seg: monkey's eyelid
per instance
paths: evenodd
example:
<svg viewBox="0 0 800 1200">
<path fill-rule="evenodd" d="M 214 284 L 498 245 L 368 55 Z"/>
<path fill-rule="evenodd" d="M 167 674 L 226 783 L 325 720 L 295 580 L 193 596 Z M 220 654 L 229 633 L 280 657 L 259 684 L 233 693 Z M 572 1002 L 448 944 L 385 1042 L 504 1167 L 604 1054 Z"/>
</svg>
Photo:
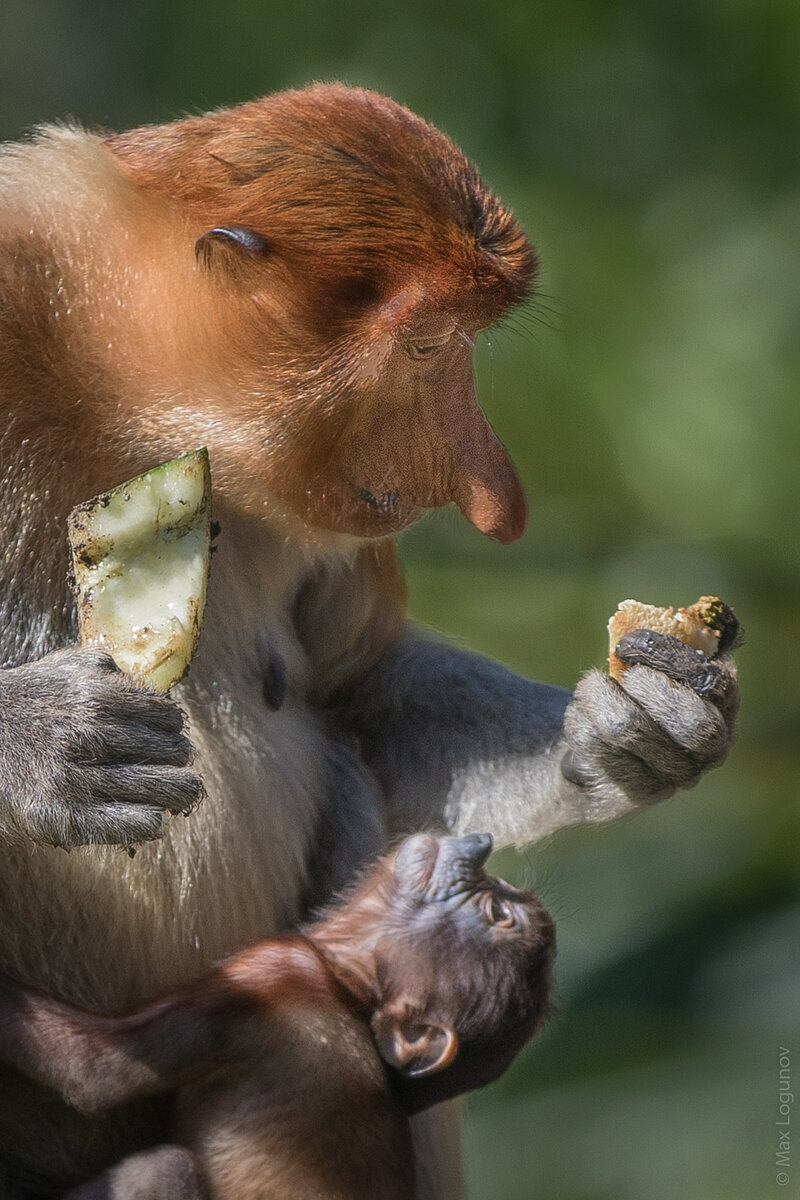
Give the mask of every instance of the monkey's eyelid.
<svg viewBox="0 0 800 1200">
<path fill-rule="evenodd" d="M 428 359 L 433 357 L 439 352 L 452 340 L 454 330 L 436 337 L 412 339 L 407 340 L 404 345 L 407 354 L 413 359 Z"/>
<path fill-rule="evenodd" d="M 238 226 L 218 226 L 210 229 L 198 237 L 195 243 L 195 256 L 200 261 L 207 261 L 214 243 L 221 243 L 233 246 L 253 257 L 258 257 L 266 255 L 269 249 L 268 243 L 262 236 L 247 228 Z"/>
<path fill-rule="evenodd" d="M 507 899 L 490 892 L 484 894 L 481 906 L 488 920 L 493 926 L 503 928 L 512 928 L 517 922 L 517 916 L 513 904 Z"/>
</svg>

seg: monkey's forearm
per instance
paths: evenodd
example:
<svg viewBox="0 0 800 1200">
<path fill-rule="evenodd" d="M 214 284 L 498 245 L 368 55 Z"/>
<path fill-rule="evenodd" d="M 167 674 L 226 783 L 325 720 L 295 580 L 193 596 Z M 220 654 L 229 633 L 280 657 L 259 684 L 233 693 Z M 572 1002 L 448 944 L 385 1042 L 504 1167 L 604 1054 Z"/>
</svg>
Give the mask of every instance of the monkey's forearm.
<svg viewBox="0 0 800 1200">
<path fill-rule="evenodd" d="M 456 833 L 490 829 L 498 844 L 532 842 L 560 827 L 588 819 L 608 819 L 631 806 L 624 803 L 602 813 L 603 800 L 585 795 L 561 775 L 560 764 L 564 753 L 563 720 L 571 695 L 562 689 L 525 680 L 500 665 L 409 629 L 403 639 L 382 658 L 339 716 L 359 736 L 365 758 L 382 783 L 388 798 L 390 825 L 397 831 L 443 821 Z"/>
<path fill-rule="evenodd" d="M 185 998 L 176 1001 L 168 1000 L 131 1016 L 117 1019 L 98 1016 L 33 992 L 0 975 L 0 1058 L 37 1082 L 53 1090 L 74 1107 L 85 1112 L 98 1112 L 135 1098 L 173 1090 L 235 1053 L 226 1034 L 228 1025 L 211 1006 Z"/>
<path fill-rule="evenodd" d="M 28 991 L 0 977 L 0 1057 L 29 1078 L 55 1091 L 72 1106 L 84 1112 L 100 1111 L 138 1095 L 159 1091 L 158 1076 L 150 1066 L 135 1059 L 125 1039 L 110 1038 L 102 1032 L 103 1020 L 75 1010 L 52 999 Z"/>
<path fill-rule="evenodd" d="M 523 679 L 495 663 L 409 631 L 381 660 L 353 695 L 342 719 L 360 736 L 365 757 L 387 792 L 390 826 L 399 831 L 442 819 L 456 833 L 489 829 L 498 843 L 535 841 L 561 827 L 586 821 L 608 821 L 695 784 L 704 771 L 723 762 L 730 744 L 738 698 L 735 666 L 729 658 L 710 664 L 718 678 L 714 689 L 697 682 L 696 655 L 674 639 L 673 665 L 667 674 L 654 648 L 627 670 L 621 684 L 600 671 L 590 671 L 579 681 L 574 694 Z"/>
<path fill-rule="evenodd" d="M 141 1200 L 144 1196 L 149 1200 L 207 1200 L 208 1193 L 195 1156 L 183 1146 L 163 1145 L 130 1155 L 92 1179 L 78 1185 L 63 1195 L 62 1200 Z"/>
</svg>

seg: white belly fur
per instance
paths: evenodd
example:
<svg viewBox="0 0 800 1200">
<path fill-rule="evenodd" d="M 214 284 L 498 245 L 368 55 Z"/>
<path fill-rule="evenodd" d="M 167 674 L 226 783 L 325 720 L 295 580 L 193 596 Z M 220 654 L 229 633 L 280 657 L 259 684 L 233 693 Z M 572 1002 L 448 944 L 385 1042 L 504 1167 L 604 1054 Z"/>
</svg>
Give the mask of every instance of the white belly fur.
<svg viewBox="0 0 800 1200">
<path fill-rule="evenodd" d="M 323 726 L 304 699 L 309 668 L 287 615 L 303 563 L 261 527 L 232 522 L 224 527 L 213 562 L 206 623 L 188 679 L 174 691 L 188 715 L 196 765 L 208 789 L 206 798 L 189 817 L 166 817 L 164 838 L 140 847 L 133 858 L 116 847 L 87 847 L 71 852 L 32 845 L 5 849 L 0 867 L 0 954 L 11 971 L 45 989 L 99 1010 L 118 1009 L 199 972 L 208 964 L 246 942 L 292 922 L 304 880 L 304 862 L 323 788 L 321 762 L 325 737 Z M 262 698 L 265 646 L 280 654 L 287 677 L 287 697 L 278 711 L 271 711 Z M 41 963 L 41 946 L 50 948 L 46 965 Z"/>
</svg>

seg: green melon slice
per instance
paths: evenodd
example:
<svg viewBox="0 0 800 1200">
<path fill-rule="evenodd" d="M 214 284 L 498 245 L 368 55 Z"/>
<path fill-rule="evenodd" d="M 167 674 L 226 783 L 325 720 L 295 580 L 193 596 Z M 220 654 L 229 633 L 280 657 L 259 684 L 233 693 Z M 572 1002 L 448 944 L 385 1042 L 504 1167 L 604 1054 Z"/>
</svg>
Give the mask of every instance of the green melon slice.
<svg viewBox="0 0 800 1200">
<path fill-rule="evenodd" d="M 80 643 L 106 649 L 123 672 L 159 691 L 165 691 L 184 675 L 199 636 L 205 606 L 210 556 L 210 474 L 207 452 L 204 448 L 168 462 L 73 509 L 68 520 L 77 594 Z"/>
</svg>

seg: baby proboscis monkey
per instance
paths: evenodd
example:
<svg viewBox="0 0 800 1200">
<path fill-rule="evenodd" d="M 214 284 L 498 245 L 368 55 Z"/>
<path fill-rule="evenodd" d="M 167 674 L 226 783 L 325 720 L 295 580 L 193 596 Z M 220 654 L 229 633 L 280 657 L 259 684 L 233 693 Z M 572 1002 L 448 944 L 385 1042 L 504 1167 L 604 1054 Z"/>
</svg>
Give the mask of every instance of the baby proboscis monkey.
<svg viewBox="0 0 800 1200">
<path fill-rule="evenodd" d="M 171 1145 L 143 1149 L 69 1194 L 71 1200 L 176 1200 L 188 1178 L 197 1192 L 221 1200 L 411 1200 L 417 1194 L 408 1116 L 498 1077 L 547 1014 L 554 939 L 552 922 L 534 894 L 519 891 L 482 869 L 493 843 L 487 834 L 445 839 L 418 834 L 378 861 L 338 904 L 300 931 L 265 940 L 233 956 L 206 975 L 122 1018 L 99 1017 L 0 979 L 0 1055 L 83 1111 L 96 1112 L 145 1096 L 169 1095 Z"/>
</svg>

